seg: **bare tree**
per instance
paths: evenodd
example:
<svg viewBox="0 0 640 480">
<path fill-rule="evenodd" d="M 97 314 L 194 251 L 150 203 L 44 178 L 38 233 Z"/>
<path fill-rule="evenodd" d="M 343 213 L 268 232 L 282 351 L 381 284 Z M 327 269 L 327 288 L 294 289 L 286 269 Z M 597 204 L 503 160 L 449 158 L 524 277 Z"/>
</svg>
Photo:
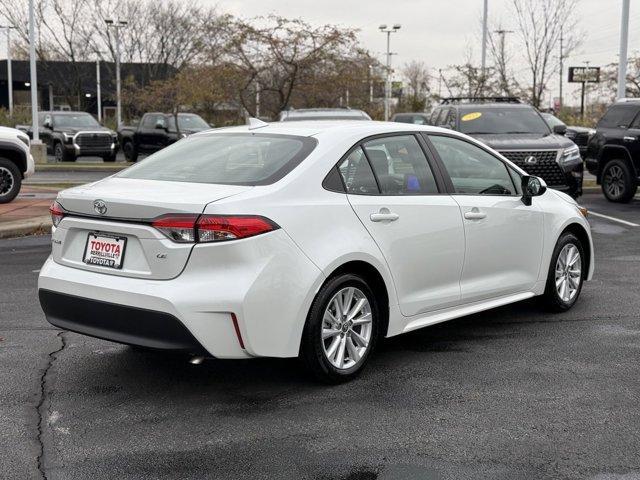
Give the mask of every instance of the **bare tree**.
<svg viewBox="0 0 640 480">
<path fill-rule="evenodd" d="M 405 64 L 402 70 L 402 73 L 407 82 L 408 92 L 407 98 L 408 108 L 412 111 L 424 111 L 426 107 L 430 88 L 430 76 L 427 68 L 424 62 L 415 60 Z"/>
<path fill-rule="evenodd" d="M 525 56 L 531 76 L 530 95 L 531 102 L 535 107 L 539 107 L 548 82 L 552 75 L 557 72 L 558 64 L 554 54 L 558 46 L 561 33 L 564 37 L 564 54 L 568 56 L 581 42 L 581 35 L 577 30 L 577 20 L 574 14 L 577 9 L 577 0 L 512 0 L 512 8 L 516 22 L 518 33 L 523 43 Z"/>
</svg>

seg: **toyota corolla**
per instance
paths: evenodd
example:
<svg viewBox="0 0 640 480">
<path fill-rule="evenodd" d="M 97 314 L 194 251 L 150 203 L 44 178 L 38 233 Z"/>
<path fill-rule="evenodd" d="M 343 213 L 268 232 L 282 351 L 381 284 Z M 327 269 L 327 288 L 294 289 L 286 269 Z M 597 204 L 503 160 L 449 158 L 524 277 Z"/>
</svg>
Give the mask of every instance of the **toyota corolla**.
<svg viewBox="0 0 640 480">
<path fill-rule="evenodd" d="M 198 133 L 103 181 L 62 191 L 50 209 L 53 222 L 52 253 L 39 274 L 39 298 L 48 321 L 59 328 L 109 340 L 148 348 L 184 351 L 196 358 L 302 357 L 316 376 L 330 382 L 344 381 L 361 372 L 379 340 L 469 314 L 537 296 L 550 308 L 561 312 L 573 307 L 594 268 L 593 246 L 586 211 L 567 195 L 550 189 L 494 151 L 464 134 L 427 126 L 376 122 L 299 122 L 266 124 L 253 119 L 247 126 Z"/>
</svg>

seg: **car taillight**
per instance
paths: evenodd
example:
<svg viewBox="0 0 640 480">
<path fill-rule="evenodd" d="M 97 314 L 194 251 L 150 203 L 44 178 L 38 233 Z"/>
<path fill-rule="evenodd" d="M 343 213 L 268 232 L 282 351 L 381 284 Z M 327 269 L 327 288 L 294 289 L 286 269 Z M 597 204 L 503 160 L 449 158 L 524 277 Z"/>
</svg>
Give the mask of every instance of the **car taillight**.
<svg viewBox="0 0 640 480">
<path fill-rule="evenodd" d="M 208 215 L 186 214 L 170 214 L 159 217 L 152 221 L 152 226 L 162 232 L 166 236 L 177 243 L 188 243 L 195 242 L 206 243 L 224 241 L 246 238 L 278 229 L 278 225 L 265 217 L 249 215 Z"/>
<path fill-rule="evenodd" d="M 51 205 L 49 211 L 50 211 L 52 223 L 54 227 L 58 226 L 65 215 L 65 211 L 57 201 L 54 201 Z"/>
<path fill-rule="evenodd" d="M 211 242 L 232 240 L 246 238 L 268 232 L 279 228 L 275 223 L 265 217 L 246 215 L 202 215 L 197 222 L 198 236 L 198 242 Z"/>
<path fill-rule="evenodd" d="M 170 239 L 179 243 L 187 243 L 194 242 L 196 239 L 195 225 L 199 215 L 195 214 L 170 214 L 159 217 L 152 221 L 152 226 L 160 231 Z"/>
</svg>

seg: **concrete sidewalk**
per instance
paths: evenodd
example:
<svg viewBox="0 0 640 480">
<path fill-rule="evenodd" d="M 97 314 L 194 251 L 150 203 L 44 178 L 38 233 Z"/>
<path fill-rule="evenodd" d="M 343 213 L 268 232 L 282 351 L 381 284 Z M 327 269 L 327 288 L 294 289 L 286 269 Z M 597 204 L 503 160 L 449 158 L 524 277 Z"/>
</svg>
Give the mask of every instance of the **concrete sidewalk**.
<svg viewBox="0 0 640 480">
<path fill-rule="evenodd" d="M 48 232 L 51 225 L 49 212 L 49 208 L 52 202 L 56 197 L 58 190 L 49 188 L 39 188 L 27 186 L 23 186 L 22 190 L 15 200 L 7 204 L 0 204 L 0 238 L 7 238 Z"/>
</svg>

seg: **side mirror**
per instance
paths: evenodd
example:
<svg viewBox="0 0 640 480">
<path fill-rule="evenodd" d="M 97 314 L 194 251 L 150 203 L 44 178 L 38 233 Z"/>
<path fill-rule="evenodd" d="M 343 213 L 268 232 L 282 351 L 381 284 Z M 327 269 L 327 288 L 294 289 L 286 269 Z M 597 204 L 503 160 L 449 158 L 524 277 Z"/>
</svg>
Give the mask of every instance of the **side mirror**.
<svg viewBox="0 0 640 480">
<path fill-rule="evenodd" d="M 52 129 L 52 122 L 50 120 L 46 120 L 43 122 L 43 126 L 46 128 Z"/>
<path fill-rule="evenodd" d="M 155 129 L 159 129 L 166 130 L 166 127 L 164 123 L 165 122 L 159 121 L 155 123 Z"/>
<path fill-rule="evenodd" d="M 530 176 L 526 175 L 522 177 L 522 202 L 529 207 L 532 203 L 532 198 L 538 196 L 542 195 L 546 192 L 547 188 L 546 184 L 543 179 L 535 176 Z"/>
<path fill-rule="evenodd" d="M 567 129 L 566 125 L 556 125 L 553 127 L 553 131 L 555 134 L 564 135 L 566 134 Z"/>
</svg>

